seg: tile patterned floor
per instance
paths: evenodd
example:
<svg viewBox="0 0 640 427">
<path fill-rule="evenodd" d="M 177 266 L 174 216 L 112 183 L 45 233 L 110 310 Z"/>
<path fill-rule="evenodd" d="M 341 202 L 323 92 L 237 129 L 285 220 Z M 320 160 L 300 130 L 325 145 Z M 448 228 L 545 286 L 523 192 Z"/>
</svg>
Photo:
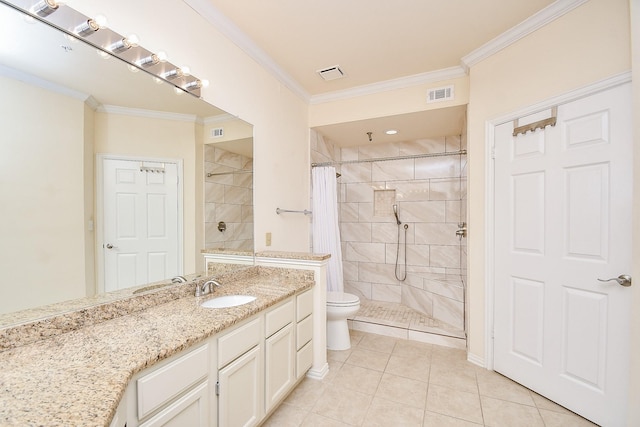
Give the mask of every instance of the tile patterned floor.
<svg viewBox="0 0 640 427">
<path fill-rule="evenodd" d="M 466 351 L 457 349 L 352 330 L 352 348 L 348 351 L 328 351 L 329 373 L 324 380 L 304 379 L 264 424 L 269 427 L 322 426 L 330 427 L 361 426 L 475 427 L 480 426 L 503 427 L 552 427 L 595 426 L 584 419 L 510 380 L 494 372 L 485 370 L 466 361 Z"/>
</svg>

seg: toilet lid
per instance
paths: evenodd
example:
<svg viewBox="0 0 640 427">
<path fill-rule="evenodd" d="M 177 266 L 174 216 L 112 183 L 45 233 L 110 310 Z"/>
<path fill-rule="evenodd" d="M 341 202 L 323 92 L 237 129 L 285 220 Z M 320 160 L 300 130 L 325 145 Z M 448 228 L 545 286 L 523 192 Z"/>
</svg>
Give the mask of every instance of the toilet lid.
<svg viewBox="0 0 640 427">
<path fill-rule="evenodd" d="M 352 294 L 341 292 L 327 292 L 327 303 L 335 306 L 340 305 L 354 305 L 359 304 L 360 300 L 359 300 L 358 296 Z"/>
</svg>

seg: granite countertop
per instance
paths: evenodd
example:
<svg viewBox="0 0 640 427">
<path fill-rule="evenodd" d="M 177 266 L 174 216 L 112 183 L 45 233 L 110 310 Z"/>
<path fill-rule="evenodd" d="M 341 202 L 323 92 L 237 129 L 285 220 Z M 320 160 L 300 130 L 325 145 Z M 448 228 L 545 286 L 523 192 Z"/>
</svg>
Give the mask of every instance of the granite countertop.
<svg viewBox="0 0 640 427">
<path fill-rule="evenodd" d="M 222 286 L 216 289 L 215 294 L 197 298 L 190 295 L 104 321 L 88 325 L 78 329 L 0 352 L 0 425 L 83 426 L 108 426 L 130 380 L 134 374 L 207 338 L 267 308 L 288 297 L 313 286 L 313 275 L 310 271 L 259 267 L 251 267 L 251 275 L 244 271 L 240 280 L 220 280 Z M 217 296 L 242 293 L 258 297 L 253 303 L 225 309 L 207 309 L 200 306 L 201 301 Z"/>
</svg>

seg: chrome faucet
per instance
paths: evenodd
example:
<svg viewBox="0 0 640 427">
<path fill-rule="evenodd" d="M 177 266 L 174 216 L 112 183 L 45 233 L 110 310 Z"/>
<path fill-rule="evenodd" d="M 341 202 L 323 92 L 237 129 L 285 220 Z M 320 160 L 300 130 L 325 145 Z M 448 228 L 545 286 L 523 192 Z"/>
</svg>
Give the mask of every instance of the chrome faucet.
<svg viewBox="0 0 640 427">
<path fill-rule="evenodd" d="M 209 280 L 200 285 L 196 284 L 195 296 L 198 297 L 205 295 L 209 293 L 213 293 L 214 289 L 216 289 L 212 286 L 219 287 L 221 286 L 220 283 L 215 280 Z"/>
<path fill-rule="evenodd" d="M 171 280 L 172 283 L 183 283 L 187 282 L 186 278 L 183 276 L 175 276 L 177 277 L 173 277 Z"/>
</svg>

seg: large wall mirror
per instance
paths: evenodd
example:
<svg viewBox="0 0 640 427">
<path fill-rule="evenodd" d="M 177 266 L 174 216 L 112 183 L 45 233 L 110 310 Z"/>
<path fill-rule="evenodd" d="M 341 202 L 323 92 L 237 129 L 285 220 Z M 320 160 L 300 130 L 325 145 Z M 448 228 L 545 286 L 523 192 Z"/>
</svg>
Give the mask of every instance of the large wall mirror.
<svg viewBox="0 0 640 427">
<path fill-rule="evenodd" d="M 198 273 L 203 267 L 200 251 L 207 248 L 227 248 L 253 251 L 252 126 L 188 93 L 177 94 L 175 87 L 102 52 L 5 4 L 0 2 L 0 126 L 2 130 L 0 142 L 0 267 L 3 279 L 0 285 L 0 327 L 8 325 L 17 311 L 27 312 L 44 305 L 85 298 L 88 303 L 110 289 L 106 282 L 108 247 L 118 248 L 104 228 L 109 221 L 124 227 L 123 235 L 142 226 L 134 221 L 127 222 L 126 197 L 119 199 L 119 210 L 108 214 L 109 201 L 105 181 L 111 161 L 135 163 L 134 172 L 145 170 L 146 182 L 168 181 L 174 164 L 178 191 L 175 214 L 167 215 L 161 197 L 147 195 L 147 221 L 152 224 L 146 234 L 152 234 L 162 227 L 175 227 L 179 246 L 177 261 L 168 262 L 157 257 L 146 265 L 147 281 Z M 142 285 L 140 281 L 125 279 L 116 288 Z M 116 165 L 113 170 L 126 178 L 127 170 Z M 115 274 L 124 274 L 126 263 L 116 267 Z M 218 222 L 225 222 L 227 229 L 221 233 L 217 228 Z"/>
</svg>

